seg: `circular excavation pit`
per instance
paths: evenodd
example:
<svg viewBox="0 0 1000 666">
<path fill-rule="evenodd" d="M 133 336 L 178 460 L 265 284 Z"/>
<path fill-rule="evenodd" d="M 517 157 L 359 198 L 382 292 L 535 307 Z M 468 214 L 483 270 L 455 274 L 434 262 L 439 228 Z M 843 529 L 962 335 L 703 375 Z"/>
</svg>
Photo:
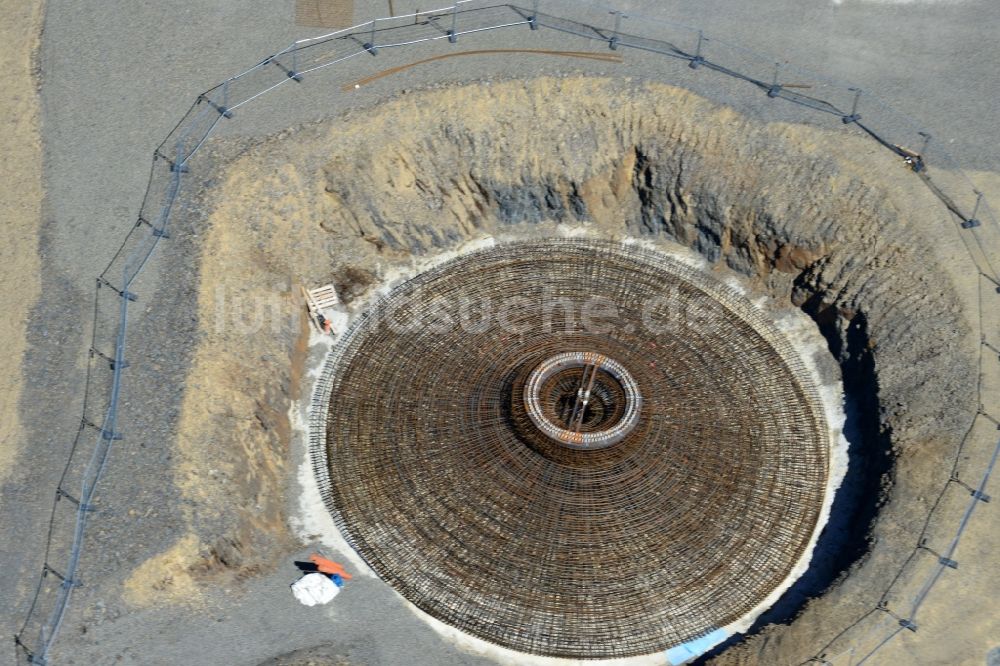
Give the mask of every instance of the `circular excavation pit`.
<svg viewBox="0 0 1000 666">
<path fill-rule="evenodd" d="M 332 358 L 323 486 L 330 508 L 347 540 L 382 578 L 429 615 L 486 640 L 522 652 L 565 657 L 624 657 L 660 651 L 734 623 L 755 609 L 789 578 L 815 538 L 829 481 L 830 433 L 816 389 L 792 346 L 761 312 L 734 289 L 668 255 L 622 243 L 566 239 L 505 244 L 459 257 L 404 282 L 358 319 L 339 342 Z"/>
<path fill-rule="evenodd" d="M 220 287 L 271 304 L 276 284 L 335 285 L 354 329 L 336 340 L 316 390 L 292 412 L 309 440 L 299 537 L 340 548 L 340 535 L 324 522 L 333 512 L 342 533 L 389 584 L 425 611 L 465 631 L 521 651 L 595 657 L 655 652 L 737 615 L 771 584 L 700 573 L 730 535 L 722 521 L 737 515 L 738 498 L 724 504 L 729 487 L 758 472 L 750 458 L 731 457 L 736 428 L 768 444 L 791 435 L 759 430 L 770 408 L 797 409 L 795 399 L 767 384 L 781 363 L 764 363 L 760 380 L 733 382 L 726 373 L 744 375 L 749 358 L 720 335 L 762 318 L 779 326 L 816 374 L 832 439 L 844 431 L 827 470 L 826 497 L 812 533 L 823 530 L 776 589 L 725 630 L 750 634 L 725 652 L 724 663 L 802 663 L 879 601 L 889 583 L 911 560 L 914 545 L 975 412 L 976 337 L 967 306 L 974 294 L 956 259 L 960 240 L 941 233 L 940 204 L 910 170 L 867 138 L 818 128 L 766 122 L 658 83 L 572 76 L 409 91 L 370 109 L 288 131 L 239 154 L 206 200 L 213 210 L 205 254 L 221 258 L 202 265 L 201 321 L 218 321 Z M 214 383 L 192 382 L 184 458 L 192 469 L 223 469 L 245 459 L 246 490 L 235 504 L 229 492 L 212 494 L 212 507 L 233 526 L 204 532 L 205 544 L 251 543 L 243 570 L 268 561 L 282 532 L 287 445 L 264 417 L 236 424 L 217 418 L 238 403 L 249 414 L 263 404 L 285 414 L 284 399 L 310 366 L 247 363 L 248 356 L 281 359 L 308 344 L 294 297 L 273 306 L 289 315 L 264 335 L 247 336 L 239 327 L 217 327 L 199 350 L 197 375 L 219 377 Z M 600 353 L 625 367 L 642 398 L 634 428 L 620 441 L 597 451 L 575 450 L 544 434 L 528 415 L 523 384 L 543 362 L 570 351 Z M 657 464 L 673 460 L 675 475 L 632 501 L 626 520 L 605 519 L 600 536 L 580 529 L 585 505 L 556 484 L 529 487 L 527 476 L 497 500 L 498 483 L 523 471 L 509 463 L 530 459 L 576 475 L 599 519 L 621 480 L 641 481 L 664 470 L 614 468 L 614 456 L 639 455 L 633 445 L 652 424 L 675 429 Z M 490 240 L 519 243 L 526 279 L 489 273 L 488 253 L 456 260 L 467 276 L 436 284 L 421 306 L 451 302 L 448 292 L 507 280 L 510 288 L 484 327 L 475 306 L 422 320 L 446 331 L 424 337 L 404 330 L 420 303 L 398 298 L 443 272 L 440 260 Z M 567 328 L 561 300 L 585 293 L 577 279 L 566 294 L 549 285 L 567 284 L 551 263 L 565 256 L 571 243 L 550 257 L 531 248 L 546 238 L 636 239 L 628 246 L 583 242 L 608 271 L 612 254 L 628 253 L 630 270 L 601 275 L 594 261 L 581 279 L 620 306 L 617 319 L 604 317 L 596 301 L 590 324 L 614 323 L 610 330 Z M 651 285 L 635 278 L 637 266 L 671 264 L 642 245 L 669 253 L 691 251 L 701 258 L 655 278 L 657 293 L 681 305 L 688 301 L 685 283 L 709 293 L 734 294 L 715 280 L 741 284 L 725 326 L 705 324 L 697 308 L 665 310 L 678 319 L 626 311 L 620 298 Z M 625 405 L 613 379 L 599 374 L 580 431 L 611 429 Z M 489 333 L 529 311 L 540 326 L 538 310 L 506 300 L 520 291 L 550 304 L 551 331 Z M 660 586 L 672 579 L 689 595 L 719 593 L 710 618 L 672 608 Z M 569 373 L 540 404 L 543 416 L 558 426 L 580 386 Z M 809 520 L 740 533 L 761 541 L 779 537 L 790 555 Z M 691 480 L 712 512 L 664 504 L 682 481 Z M 671 560 L 649 540 L 660 528 L 688 539 L 689 550 Z M 513 448 L 492 459 L 475 449 L 502 426 Z M 466 381 L 478 373 L 492 380 L 507 373 L 486 404 Z M 155 563 L 153 599 L 184 576 Z M 490 649 L 445 630 L 442 651 Z M 684 439 L 700 443 L 698 464 L 683 471 Z M 328 412 L 356 392 L 357 420 Z M 898 578 L 899 597 L 918 593 L 923 582 L 906 574 Z M 384 349 L 376 338 L 375 313 L 394 324 Z M 603 562 L 585 558 L 624 541 L 627 552 Z M 638 347 L 659 335 L 675 342 L 658 352 Z M 742 527 L 762 506 L 748 502 L 736 517 Z M 234 444 L 227 448 L 197 446 L 206 434 Z M 379 638 L 413 644 L 413 635 L 393 630 Z M 392 293 L 400 277 L 438 266 Z M 603 477 L 581 463 L 608 462 Z M 326 503 L 311 501 L 314 475 Z M 695 544 L 693 528 L 719 538 Z M 800 313 L 812 319 L 805 328 L 790 325 Z M 743 316 L 761 298 L 771 305 Z M 693 399 L 695 385 L 713 400 Z M 548 534 L 565 534 L 550 549 Z M 479 427 L 492 414 L 503 422 Z"/>
</svg>

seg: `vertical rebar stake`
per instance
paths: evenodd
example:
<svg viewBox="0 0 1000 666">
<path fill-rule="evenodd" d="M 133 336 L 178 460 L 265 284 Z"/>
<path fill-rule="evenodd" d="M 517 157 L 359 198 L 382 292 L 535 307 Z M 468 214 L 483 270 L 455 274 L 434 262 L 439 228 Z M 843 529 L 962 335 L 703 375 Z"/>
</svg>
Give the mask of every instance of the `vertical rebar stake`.
<svg viewBox="0 0 1000 666">
<path fill-rule="evenodd" d="M 448 31 L 448 39 L 451 44 L 457 42 L 457 22 L 458 4 L 457 2 L 453 5 L 452 18 L 452 25 L 451 30 Z"/>
<path fill-rule="evenodd" d="M 532 16 L 529 19 L 529 25 L 531 30 L 538 30 L 537 21 L 539 0 L 533 0 Z"/>
</svg>

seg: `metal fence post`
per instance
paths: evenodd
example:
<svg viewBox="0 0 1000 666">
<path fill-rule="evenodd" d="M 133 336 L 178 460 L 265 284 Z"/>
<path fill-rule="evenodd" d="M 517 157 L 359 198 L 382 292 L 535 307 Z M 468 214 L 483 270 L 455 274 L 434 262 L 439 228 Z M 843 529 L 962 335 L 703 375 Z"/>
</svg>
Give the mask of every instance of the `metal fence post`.
<svg viewBox="0 0 1000 666">
<path fill-rule="evenodd" d="M 774 98 L 781 94 L 782 86 L 778 84 L 781 65 L 781 62 L 776 62 L 772 82 L 767 92 L 768 97 Z"/>
<path fill-rule="evenodd" d="M 852 109 L 850 114 L 842 117 L 842 122 L 845 124 L 849 124 L 858 121 L 861 117 L 857 112 L 859 101 L 862 91 L 860 88 L 849 88 L 849 90 L 853 90 L 855 94 L 852 105 Z"/>
<path fill-rule="evenodd" d="M 297 52 L 298 48 L 293 48 L 291 52 L 292 58 L 292 67 L 290 72 L 288 72 L 288 76 L 297 82 L 302 82 L 302 77 L 298 73 Z"/>
<path fill-rule="evenodd" d="M 977 190 L 973 190 L 977 197 L 975 202 L 973 211 L 970 217 L 961 223 L 961 227 L 964 229 L 970 229 L 981 226 L 981 222 L 977 217 L 983 196 L 981 192 Z"/>
<path fill-rule="evenodd" d="M 533 0 L 532 14 L 529 18 L 529 26 L 531 30 L 538 30 L 537 20 L 539 0 Z"/>
<path fill-rule="evenodd" d="M 448 39 L 450 43 L 457 43 L 457 22 L 458 4 L 456 1 L 452 9 L 452 23 L 451 28 L 448 32 Z"/>
<path fill-rule="evenodd" d="M 377 55 L 377 48 L 375 44 L 375 35 L 377 19 L 373 19 L 371 22 L 370 37 L 369 41 L 363 44 L 363 48 L 373 55 Z"/>
<path fill-rule="evenodd" d="M 185 173 L 189 170 L 183 159 L 184 152 L 183 145 L 183 138 L 179 138 L 175 146 L 175 159 L 171 167 L 171 171 L 181 173 Z"/>
<path fill-rule="evenodd" d="M 689 64 L 689 68 L 696 69 L 704 63 L 704 59 L 701 54 L 703 39 L 703 31 L 699 30 L 698 33 L 698 38 L 696 46 L 695 55 Z"/>
<path fill-rule="evenodd" d="M 619 40 L 619 36 L 621 24 L 622 12 L 615 10 L 611 12 L 615 17 L 613 34 L 608 43 L 611 50 L 616 50 Z"/>
<path fill-rule="evenodd" d="M 926 156 L 929 145 L 932 135 L 923 131 L 918 132 L 918 134 L 923 137 L 923 142 L 919 153 L 922 159 Z"/>
</svg>

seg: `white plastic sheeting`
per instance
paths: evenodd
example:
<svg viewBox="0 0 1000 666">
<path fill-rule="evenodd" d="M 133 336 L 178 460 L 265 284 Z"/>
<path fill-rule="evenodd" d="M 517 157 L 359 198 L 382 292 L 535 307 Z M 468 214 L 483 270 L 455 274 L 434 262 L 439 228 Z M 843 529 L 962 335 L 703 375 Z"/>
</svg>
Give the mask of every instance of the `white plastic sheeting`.
<svg viewBox="0 0 1000 666">
<path fill-rule="evenodd" d="M 325 604 L 332 600 L 340 591 L 337 585 L 326 575 L 319 573 L 309 573 L 291 585 L 292 592 L 298 601 L 307 606 L 313 606 L 319 604 Z"/>
</svg>

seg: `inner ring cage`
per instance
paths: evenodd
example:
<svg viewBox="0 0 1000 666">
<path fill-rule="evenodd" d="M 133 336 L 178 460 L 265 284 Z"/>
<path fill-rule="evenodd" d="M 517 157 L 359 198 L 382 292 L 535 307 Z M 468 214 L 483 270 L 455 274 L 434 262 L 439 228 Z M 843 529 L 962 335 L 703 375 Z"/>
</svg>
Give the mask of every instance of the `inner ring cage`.
<svg viewBox="0 0 1000 666">
<path fill-rule="evenodd" d="M 745 618 L 807 562 L 827 492 L 831 436 L 811 374 L 783 334 L 745 296 L 691 265 L 642 246 L 590 239 L 556 239 L 499 245 L 459 256 L 416 276 L 375 301 L 348 328 L 331 351 L 315 388 L 310 416 L 310 456 L 320 493 L 344 539 L 384 581 L 430 616 L 477 637 L 520 652 L 566 658 L 617 658 L 660 652 Z M 568 348 L 601 352 L 627 365 L 642 390 L 643 406 L 637 427 L 619 445 L 591 451 L 523 442 L 507 412 L 521 404 L 520 392 L 531 368 Z M 376 315 L 404 302 L 431 302 L 430 294 L 525 293 L 538 281 L 550 283 L 555 293 L 584 296 L 601 291 L 619 300 L 623 321 L 646 324 L 645 302 L 660 330 L 622 325 L 610 334 L 515 335 L 490 329 L 484 339 L 454 331 L 412 338 L 384 332 Z M 687 314 L 673 320 L 657 307 L 667 289 L 669 311 Z M 537 316 L 534 304 L 511 314 L 512 321 Z M 452 391 L 471 382 L 489 394 Z M 406 391 L 415 378 L 423 388 Z"/>
<path fill-rule="evenodd" d="M 532 372 L 524 388 L 524 400 L 527 414 L 536 427 L 549 437 L 572 449 L 589 450 L 604 448 L 619 442 L 629 434 L 638 422 L 642 399 L 637 383 L 621 364 L 605 355 L 593 352 L 567 352 L 547 359 Z M 552 377 L 571 368 L 583 368 L 593 366 L 611 376 L 620 388 L 624 399 L 609 428 L 587 431 L 582 429 L 578 431 L 558 426 L 548 414 L 556 405 L 544 404 L 543 388 Z"/>
</svg>

